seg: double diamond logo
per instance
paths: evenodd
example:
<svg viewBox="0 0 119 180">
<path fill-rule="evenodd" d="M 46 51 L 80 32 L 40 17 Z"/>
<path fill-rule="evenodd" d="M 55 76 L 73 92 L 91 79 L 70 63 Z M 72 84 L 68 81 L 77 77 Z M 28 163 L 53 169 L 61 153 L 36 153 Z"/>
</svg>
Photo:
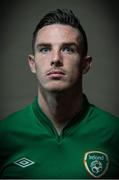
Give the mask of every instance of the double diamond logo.
<svg viewBox="0 0 119 180">
<path fill-rule="evenodd" d="M 87 170 L 93 177 L 98 178 L 99 178 L 104 175 L 108 168 L 109 164 L 109 162 L 108 155 L 102 152 L 98 151 L 90 151 L 86 153 L 84 157 L 84 164 Z"/>
<path fill-rule="evenodd" d="M 23 168 L 25 168 L 35 163 L 35 162 L 32 161 L 26 158 L 22 158 L 18 160 L 13 163 Z"/>
</svg>

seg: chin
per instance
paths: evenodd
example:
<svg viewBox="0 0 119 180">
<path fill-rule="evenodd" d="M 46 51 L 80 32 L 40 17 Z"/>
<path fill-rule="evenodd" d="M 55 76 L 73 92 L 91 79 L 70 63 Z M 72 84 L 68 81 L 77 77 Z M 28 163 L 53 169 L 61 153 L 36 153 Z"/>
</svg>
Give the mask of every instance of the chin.
<svg viewBox="0 0 119 180">
<path fill-rule="evenodd" d="M 56 88 L 48 88 L 47 91 L 52 92 L 56 92 L 54 93 L 58 92 L 56 93 L 61 92 L 62 92 L 66 90 L 68 88 L 58 87 Z"/>
<path fill-rule="evenodd" d="M 49 82 L 51 83 L 46 83 L 42 84 L 44 83 L 40 84 L 40 86 L 43 91 L 52 92 L 58 93 L 59 92 L 69 91 L 71 89 L 76 87 L 77 85 L 76 86 L 77 82 L 76 84 L 74 83 L 73 83 L 69 82 L 71 83 L 67 82 L 68 83 L 64 82 L 51 82 L 53 83 Z M 78 85 L 79 87 L 79 82 Z"/>
<path fill-rule="evenodd" d="M 50 92 L 56 92 L 54 93 L 58 92 L 62 92 L 69 89 L 70 87 L 67 85 L 62 85 L 64 84 L 60 85 L 62 84 L 58 85 L 59 84 L 55 85 L 50 85 L 44 88 L 46 90 Z"/>
</svg>

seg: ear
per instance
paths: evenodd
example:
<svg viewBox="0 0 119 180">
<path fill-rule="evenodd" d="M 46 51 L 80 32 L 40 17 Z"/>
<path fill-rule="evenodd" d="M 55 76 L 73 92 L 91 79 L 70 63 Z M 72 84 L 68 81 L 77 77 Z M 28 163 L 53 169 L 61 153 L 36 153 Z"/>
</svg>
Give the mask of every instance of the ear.
<svg viewBox="0 0 119 180">
<path fill-rule="evenodd" d="M 90 56 L 85 56 L 82 60 L 82 73 L 85 74 L 88 72 L 91 67 L 92 63 L 92 57 Z"/>
<path fill-rule="evenodd" d="M 34 56 L 32 55 L 28 55 L 28 62 L 30 69 L 32 73 L 36 73 L 36 69 Z"/>
</svg>

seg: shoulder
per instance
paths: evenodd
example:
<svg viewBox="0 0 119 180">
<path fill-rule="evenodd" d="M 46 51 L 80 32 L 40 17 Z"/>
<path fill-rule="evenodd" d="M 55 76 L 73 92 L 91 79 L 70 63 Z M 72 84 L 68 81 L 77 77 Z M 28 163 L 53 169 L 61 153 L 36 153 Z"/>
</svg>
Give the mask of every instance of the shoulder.
<svg viewBox="0 0 119 180">
<path fill-rule="evenodd" d="M 17 111 L 11 114 L 5 118 L 1 120 L 0 121 L 0 131 L 3 129 L 7 128 L 8 129 L 13 127 L 16 126 L 18 127 L 20 124 L 24 122 L 24 120 L 28 119 L 29 116 L 31 116 L 32 110 L 32 105 L 30 104 Z"/>
<path fill-rule="evenodd" d="M 119 129 L 119 118 L 109 112 L 106 111 L 96 106 L 91 104 L 90 107 L 91 107 L 90 110 L 90 118 L 95 120 L 95 122 L 99 123 L 101 126 L 101 124 L 105 126 L 105 127 L 109 127 L 109 126 L 114 128 L 114 127 Z"/>
<path fill-rule="evenodd" d="M 95 137 L 100 137 L 105 141 L 110 143 L 110 146 L 112 146 L 116 148 L 116 150 L 118 145 L 118 147 L 118 151 L 119 149 L 118 143 L 119 145 L 119 118 L 115 116 L 109 112 L 106 111 L 96 106 L 91 104 L 90 107 L 90 109 L 88 113 L 88 122 L 87 124 L 92 132 L 93 133 L 97 136 Z"/>
</svg>

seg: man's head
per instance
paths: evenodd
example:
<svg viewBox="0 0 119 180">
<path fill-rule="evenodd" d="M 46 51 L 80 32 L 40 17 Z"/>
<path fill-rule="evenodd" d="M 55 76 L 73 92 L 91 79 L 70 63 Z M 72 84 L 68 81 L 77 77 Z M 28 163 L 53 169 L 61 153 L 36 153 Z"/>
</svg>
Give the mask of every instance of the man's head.
<svg viewBox="0 0 119 180">
<path fill-rule="evenodd" d="M 36 27 L 36 28 L 33 34 L 32 45 L 32 49 L 34 54 L 35 52 L 35 44 L 38 31 L 45 26 L 54 24 L 58 24 L 69 25 L 75 28 L 80 32 L 81 38 L 80 45 L 82 49 L 82 56 L 86 56 L 87 55 L 88 47 L 87 39 L 86 34 L 82 26 L 81 25 L 79 20 L 72 11 L 72 10 L 63 9 L 61 10 L 62 9 L 58 9 L 54 11 L 52 11 L 50 12 L 43 17 Z"/>
<path fill-rule="evenodd" d="M 32 72 L 36 74 L 38 80 L 38 84 L 39 90 L 43 89 L 48 91 L 57 92 L 77 88 L 82 92 L 82 74 L 86 73 L 89 70 L 91 62 L 91 57 L 87 55 L 87 39 L 84 31 L 78 20 L 75 16 L 71 10 L 60 10 L 58 9 L 47 14 L 40 22 L 37 26 L 34 32 L 33 37 L 33 51 L 34 51 L 33 55 L 29 55 L 28 61 Z"/>
</svg>

